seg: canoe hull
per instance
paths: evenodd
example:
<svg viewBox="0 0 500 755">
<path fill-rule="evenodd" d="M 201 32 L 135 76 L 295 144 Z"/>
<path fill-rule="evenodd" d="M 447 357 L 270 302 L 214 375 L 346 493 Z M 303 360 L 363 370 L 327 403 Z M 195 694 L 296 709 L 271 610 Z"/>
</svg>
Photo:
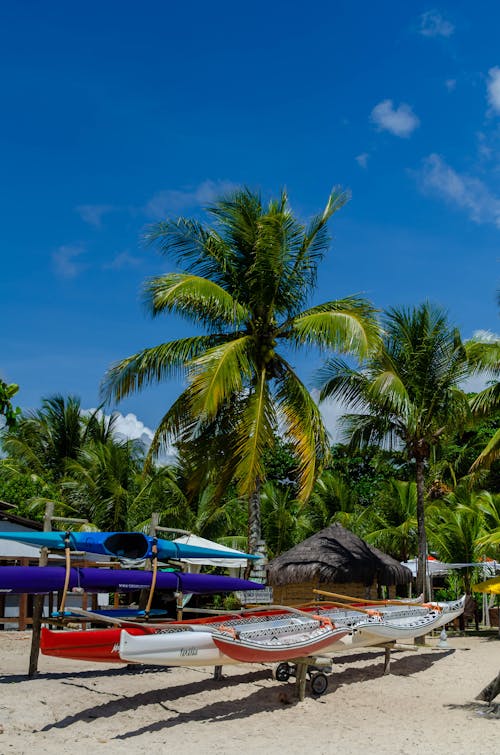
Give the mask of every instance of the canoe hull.
<svg viewBox="0 0 500 755">
<path fill-rule="evenodd" d="M 119 651 L 120 633 L 121 629 L 113 628 L 98 630 L 76 631 L 52 631 L 44 627 L 41 629 L 40 650 L 44 655 L 81 661 L 125 664 L 127 662 L 120 658 Z M 138 635 L 150 634 L 156 630 L 146 627 L 129 627 L 128 630 L 131 634 Z"/>
<path fill-rule="evenodd" d="M 349 630 L 340 628 L 331 630 L 326 630 L 320 636 L 291 640 L 287 642 L 282 641 L 275 644 L 268 644 L 256 641 L 243 641 L 218 634 L 213 634 L 213 642 L 223 654 L 231 657 L 235 661 L 241 663 L 273 663 L 293 660 L 302 657 L 307 657 L 321 654 L 326 648 L 330 647 L 347 634 Z"/>
<path fill-rule="evenodd" d="M 129 592 L 150 588 L 152 579 L 152 571 L 97 568 L 80 568 L 72 567 L 70 571 L 69 589 L 74 591 L 95 592 L 115 591 L 120 592 Z M 185 593 L 206 594 L 261 589 L 263 585 L 250 581 L 225 576 L 190 573 L 157 571 L 156 590 L 167 590 Z M 63 589 L 66 571 L 64 567 L 53 566 L 39 567 L 7 566 L 0 568 L 0 594 L 19 593 L 40 594 Z"/>
</svg>

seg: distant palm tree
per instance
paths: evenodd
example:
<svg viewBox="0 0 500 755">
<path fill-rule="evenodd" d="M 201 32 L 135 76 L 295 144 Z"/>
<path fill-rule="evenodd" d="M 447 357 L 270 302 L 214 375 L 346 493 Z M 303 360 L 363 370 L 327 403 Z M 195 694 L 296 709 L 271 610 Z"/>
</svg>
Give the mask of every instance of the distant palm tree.
<svg viewBox="0 0 500 755">
<path fill-rule="evenodd" d="M 59 394 L 43 399 L 41 409 L 22 415 L 15 425 L 3 439 L 3 446 L 8 455 L 35 474 L 49 475 L 52 480 L 58 480 L 65 475 L 65 464 L 68 459 L 75 459 L 85 442 L 87 426 L 79 399 L 73 396 L 66 398 Z"/>
<path fill-rule="evenodd" d="M 366 356 L 377 342 L 378 328 L 371 305 L 359 297 L 334 300 L 302 310 L 314 290 L 318 265 L 329 245 L 327 222 L 346 201 L 345 192 L 331 194 L 324 211 L 306 226 L 293 217 L 285 191 L 265 207 L 259 195 L 243 188 L 220 200 L 206 210 L 213 221 L 212 228 L 191 219 L 181 218 L 158 223 L 147 236 L 150 242 L 157 243 L 163 253 L 173 258 L 186 272 L 173 272 L 153 278 L 146 284 L 146 301 L 153 316 L 174 311 L 208 333 L 174 340 L 146 349 L 112 366 L 103 383 L 106 395 L 117 400 L 184 369 L 189 385 L 166 413 L 155 434 L 152 453 L 170 438 L 197 449 L 198 460 L 207 460 L 217 471 L 220 493 L 232 478 L 249 503 L 249 549 L 254 550 L 261 537 L 260 508 L 260 487 L 265 477 L 263 451 L 273 444 L 278 427 L 291 442 L 297 458 L 298 497 L 306 500 L 328 450 L 327 436 L 317 405 L 285 356 L 277 347 L 288 345 L 293 351 L 305 346 Z"/>
<path fill-rule="evenodd" d="M 425 567 L 427 552 L 427 542 L 424 514 L 425 492 L 425 475 L 432 449 L 438 445 L 444 433 L 466 424 L 472 418 L 466 395 L 458 386 L 469 373 L 469 362 L 458 331 L 449 325 L 445 312 L 426 303 L 413 309 L 391 309 L 386 313 L 383 323 L 384 334 L 382 347 L 375 355 L 367 360 L 366 369 L 358 372 L 340 359 L 331 360 L 322 371 L 322 398 L 335 397 L 359 413 L 347 415 L 347 426 L 353 445 L 384 444 L 402 447 L 408 459 L 414 462 L 417 491 L 418 558 L 417 588 L 425 593 Z"/>
<path fill-rule="evenodd" d="M 456 563 L 469 564 L 460 570 L 460 577 L 463 581 L 465 592 L 470 595 L 471 589 L 471 581 L 475 568 L 471 564 L 478 563 L 485 552 L 485 548 L 481 544 L 481 537 L 484 533 L 484 518 L 480 503 L 482 494 L 472 492 L 464 486 L 459 485 L 456 490 L 448 494 L 444 499 L 446 506 L 431 506 L 429 513 L 429 526 L 430 534 L 429 538 L 433 549 L 441 560 L 450 563 Z"/>
<path fill-rule="evenodd" d="M 470 340 L 467 344 L 467 348 L 469 359 L 475 370 L 482 373 L 491 380 L 490 384 L 482 391 L 475 395 L 471 401 L 471 406 L 475 416 L 480 417 L 489 417 L 496 411 L 500 409 L 500 341 L 496 339 L 487 340 L 478 338 Z M 500 458 L 500 430 L 497 430 L 487 444 L 473 464 L 470 471 L 474 473 L 482 469 L 488 469 L 494 461 Z"/>
</svg>

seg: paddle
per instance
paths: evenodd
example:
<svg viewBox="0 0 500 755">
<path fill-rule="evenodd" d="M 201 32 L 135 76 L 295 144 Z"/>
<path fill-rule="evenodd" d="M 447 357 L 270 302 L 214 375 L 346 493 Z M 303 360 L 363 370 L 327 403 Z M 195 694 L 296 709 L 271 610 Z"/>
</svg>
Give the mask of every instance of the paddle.
<svg viewBox="0 0 500 755">
<path fill-rule="evenodd" d="M 387 600 L 380 600 L 362 599 L 317 589 L 313 589 L 313 593 L 328 597 L 341 598 L 348 603 L 339 605 L 349 605 L 352 603 L 360 603 L 374 605 L 383 605 L 406 606 L 418 606 L 418 603 L 407 601 L 408 602 L 396 600 L 395 601 Z"/>
</svg>

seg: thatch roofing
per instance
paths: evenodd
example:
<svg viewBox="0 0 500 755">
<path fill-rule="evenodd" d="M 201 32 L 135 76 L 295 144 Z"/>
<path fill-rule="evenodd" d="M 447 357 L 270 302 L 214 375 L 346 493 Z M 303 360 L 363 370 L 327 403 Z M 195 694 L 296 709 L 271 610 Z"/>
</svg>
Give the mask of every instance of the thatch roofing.
<svg viewBox="0 0 500 755">
<path fill-rule="evenodd" d="M 340 525 L 335 524 L 320 531 L 271 561 L 267 566 L 268 584 L 277 586 L 314 580 L 321 582 L 359 582 L 369 586 L 375 581 L 381 585 L 405 584 L 411 581 L 412 575 L 410 570 L 391 557 L 383 553 Z"/>
</svg>

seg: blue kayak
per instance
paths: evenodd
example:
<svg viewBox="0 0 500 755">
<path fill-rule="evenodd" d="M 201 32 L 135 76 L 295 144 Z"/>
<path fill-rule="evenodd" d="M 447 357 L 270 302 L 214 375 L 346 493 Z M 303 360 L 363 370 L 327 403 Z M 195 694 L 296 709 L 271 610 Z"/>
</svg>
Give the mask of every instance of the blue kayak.
<svg viewBox="0 0 500 755">
<path fill-rule="evenodd" d="M 135 559 L 139 560 L 152 557 L 155 538 L 139 532 L 69 532 L 68 537 L 68 543 L 71 550 L 127 559 Z M 248 554 L 237 554 L 233 551 L 206 548 L 158 538 L 156 541 L 159 561 L 172 559 L 177 560 L 185 558 L 211 559 L 232 558 L 237 557 L 251 559 L 255 559 L 260 557 Z M 43 547 L 56 550 L 60 550 L 66 548 L 66 533 L 61 531 L 43 532 L 0 532 L 0 539 L 15 541 L 34 546 Z"/>
<path fill-rule="evenodd" d="M 71 567 L 68 590 L 80 592 L 130 592 L 150 588 L 152 580 L 152 571 L 83 567 Z M 32 566 L 0 566 L 0 594 L 41 594 L 64 589 L 66 570 L 64 566 L 48 566 L 42 567 Z M 166 590 L 182 593 L 205 594 L 262 589 L 263 585 L 247 580 L 219 575 L 165 571 L 158 571 L 156 578 L 156 591 Z"/>
</svg>

